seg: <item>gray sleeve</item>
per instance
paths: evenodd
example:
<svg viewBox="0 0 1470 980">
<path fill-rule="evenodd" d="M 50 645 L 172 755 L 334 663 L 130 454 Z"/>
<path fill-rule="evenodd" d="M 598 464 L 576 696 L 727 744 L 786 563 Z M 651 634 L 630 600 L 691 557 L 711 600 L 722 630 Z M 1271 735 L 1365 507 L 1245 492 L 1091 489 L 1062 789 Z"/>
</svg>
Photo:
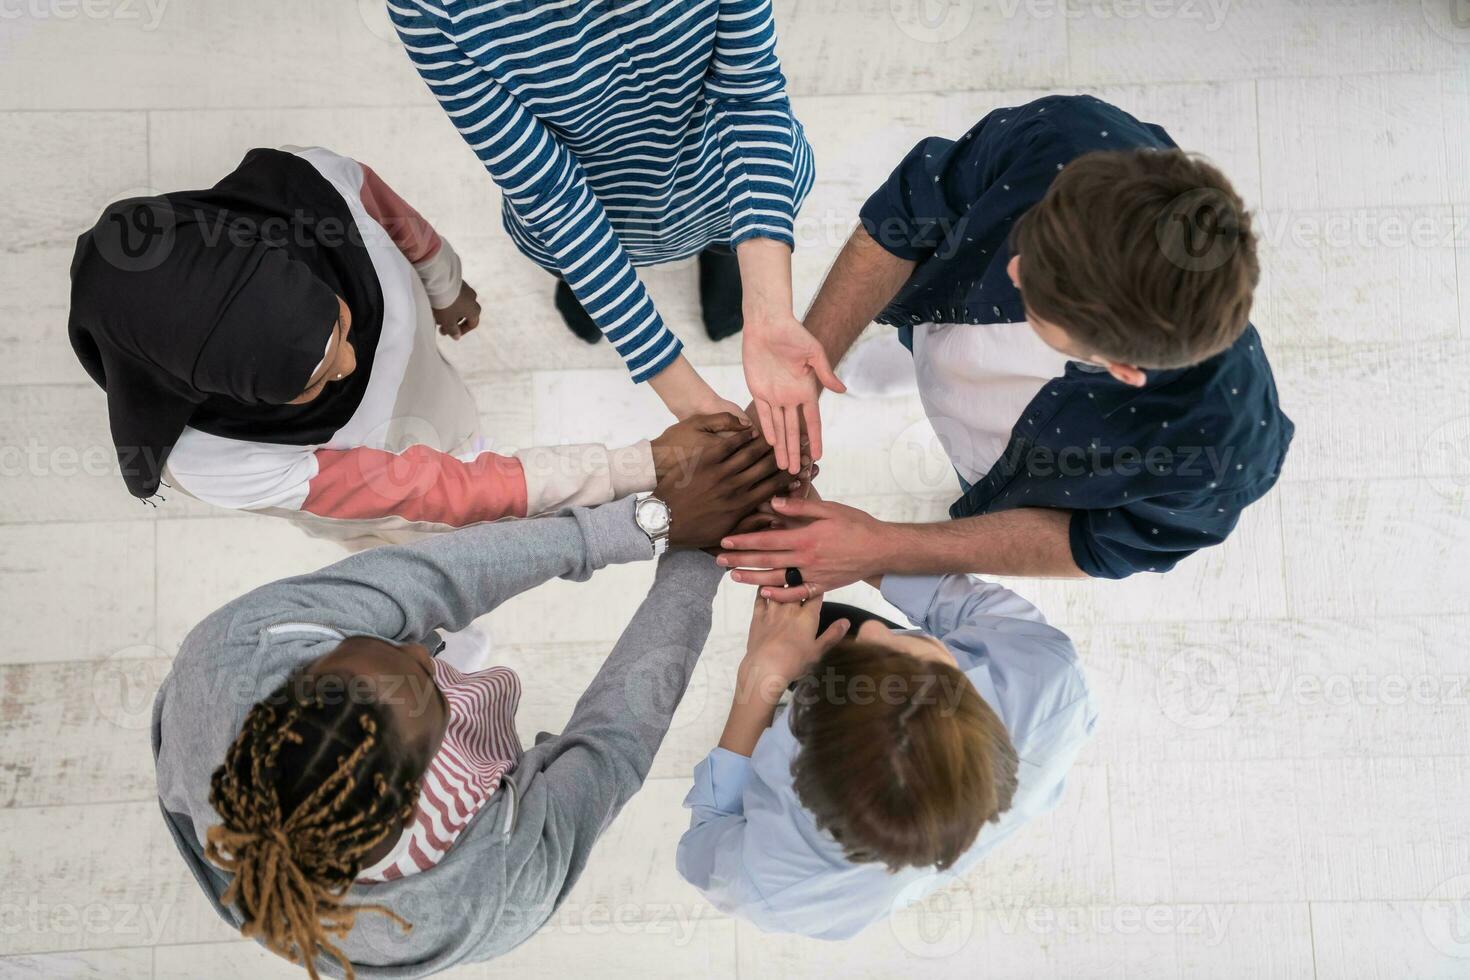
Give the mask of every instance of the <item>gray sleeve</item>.
<svg viewBox="0 0 1470 980">
<path fill-rule="evenodd" d="M 711 558 L 700 552 L 672 552 L 661 560 L 652 589 L 576 707 L 562 735 L 528 753 L 521 766 L 536 770 L 510 850 L 526 856 L 518 874 L 512 876 L 506 905 L 519 909 L 542 908 L 548 916 L 580 876 L 594 843 L 624 805 L 641 788 L 690 679 L 710 630 L 712 602 L 723 573 Z"/>
<path fill-rule="evenodd" d="M 298 620 L 329 626 L 347 633 L 366 633 L 401 640 L 419 639 L 438 628 L 457 631 L 512 597 L 555 577 L 582 582 L 603 566 L 652 558 L 652 544 L 633 519 L 634 498 L 630 497 L 594 509 L 576 508 L 556 516 L 485 524 L 453 531 L 411 545 L 376 548 L 353 556 L 315 572 L 266 585 L 226 605 L 198 628 L 223 627 L 230 631 L 277 622 Z"/>
</svg>

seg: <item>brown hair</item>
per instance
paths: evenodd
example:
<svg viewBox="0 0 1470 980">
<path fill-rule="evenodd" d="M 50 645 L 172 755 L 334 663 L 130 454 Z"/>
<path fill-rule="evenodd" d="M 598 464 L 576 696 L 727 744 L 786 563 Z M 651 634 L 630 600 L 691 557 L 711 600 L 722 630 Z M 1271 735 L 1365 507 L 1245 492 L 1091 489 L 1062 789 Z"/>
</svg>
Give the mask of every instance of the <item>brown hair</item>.
<svg viewBox="0 0 1470 980">
<path fill-rule="evenodd" d="M 1056 325 L 1090 354 L 1144 368 L 1167 369 L 1197 364 L 1232 345 L 1246 327 L 1259 274 L 1255 237 L 1243 202 L 1223 174 L 1211 164 L 1175 149 L 1088 153 L 1069 163 L 1053 182 L 1044 198 L 1023 216 L 1012 232 L 1012 252 L 1020 256 L 1020 288 L 1029 317 Z"/>
<path fill-rule="evenodd" d="M 304 682 L 299 672 L 267 698 L 252 707 L 223 764 L 212 775 L 210 802 L 224 822 L 207 830 L 206 857 L 234 876 L 221 901 L 239 906 L 243 913 L 242 936 L 260 939 L 270 950 L 305 968 L 317 980 L 316 956 L 334 957 L 351 980 L 355 969 L 331 938 L 346 939 L 360 911 L 381 912 L 407 930 L 410 924 L 382 905 L 346 906 L 342 900 L 361 870 L 363 858 L 411 815 L 418 796 L 418 774 L 391 734 L 391 722 L 383 707 L 348 697 L 324 697 L 320 686 Z"/>
<path fill-rule="evenodd" d="M 948 869 L 973 843 L 983 827 L 1010 807 L 1017 785 L 1018 759 L 1002 721 L 955 666 L 927 661 L 866 642 L 847 640 L 830 649 L 797 684 L 792 698 L 792 728 L 801 746 L 792 764 L 795 792 L 821 829 L 834 836 L 852 862 L 882 861 L 893 872 L 909 866 Z"/>
</svg>

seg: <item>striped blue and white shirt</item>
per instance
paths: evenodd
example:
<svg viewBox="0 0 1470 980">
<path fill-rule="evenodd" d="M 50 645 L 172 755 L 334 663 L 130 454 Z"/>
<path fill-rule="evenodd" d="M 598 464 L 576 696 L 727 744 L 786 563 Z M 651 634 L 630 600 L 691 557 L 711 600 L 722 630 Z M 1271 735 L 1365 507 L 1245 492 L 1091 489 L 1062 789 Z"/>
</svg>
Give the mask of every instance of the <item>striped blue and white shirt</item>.
<svg viewBox="0 0 1470 980">
<path fill-rule="evenodd" d="M 416 68 L 503 193 L 503 224 L 524 254 L 565 280 L 638 381 L 649 380 L 678 357 L 682 345 L 663 323 L 633 268 L 696 255 L 711 244 L 736 244 L 756 236 L 794 244 L 793 219 L 813 180 L 812 152 L 790 107 L 776 50 L 771 0 L 387 0 L 391 17 Z"/>
</svg>

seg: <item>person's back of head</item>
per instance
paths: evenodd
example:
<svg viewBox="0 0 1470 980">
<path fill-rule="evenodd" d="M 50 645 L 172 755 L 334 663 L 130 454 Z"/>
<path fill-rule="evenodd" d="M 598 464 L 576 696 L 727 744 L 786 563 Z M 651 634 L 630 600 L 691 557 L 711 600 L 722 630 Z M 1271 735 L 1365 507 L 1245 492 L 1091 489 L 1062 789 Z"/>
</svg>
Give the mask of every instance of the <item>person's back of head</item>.
<svg viewBox="0 0 1470 980">
<path fill-rule="evenodd" d="M 920 659 L 874 644 L 851 639 L 830 649 L 794 688 L 791 725 L 801 747 L 792 764 L 795 792 L 818 826 L 840 842 L 849 861 L 884 863 L 892 872 L 908 867 L 948 869 L 973 845 L 982 827 L 1008 810 L 1017 787 L 1018 759 L 1003 722 L 955 666 Z"/>
<path fill-rule="evenodd" d="M 1019 258 L 1019 284 L 1029 319 L 1064 331 L 1073 353 L 1149 369 L 1171 369 L 1199 363 L 1231 346 L 1246 328 L 1259 273 L 1255 236 L 1243 202 L 1223 173 L 1205 161 L 1173 149 L 1088 153 L 1072 161 L 1055 178 L 1044 198 L 1021 217 L 1012 234 L 1012 250 Z"/>
<path fill-rule="evenodd" d="M 222 902 L 239 906 L 245 918 L 240 931 L 317 976 L 314 960 L 320 953 L 337 959 L 350 979 L 353 966 L 332 940 L 346 938 L 359 911 L 384 912 L 406 929 L 409 925 L 381 906 L 350 906 L 342 901 L 363 866 L 365 856 L 401 826 L 414 810 L 421 768 L 393 735 L 391 715 L 380 705 L 355 698 L 340 685 L 323 684 L 298 671 L 271 695 L 252 707 L 224 762 L 212 775 L 210 802 L 223 820 L 207 833 L 206 857 L 234 876 Z"/>
</svg>

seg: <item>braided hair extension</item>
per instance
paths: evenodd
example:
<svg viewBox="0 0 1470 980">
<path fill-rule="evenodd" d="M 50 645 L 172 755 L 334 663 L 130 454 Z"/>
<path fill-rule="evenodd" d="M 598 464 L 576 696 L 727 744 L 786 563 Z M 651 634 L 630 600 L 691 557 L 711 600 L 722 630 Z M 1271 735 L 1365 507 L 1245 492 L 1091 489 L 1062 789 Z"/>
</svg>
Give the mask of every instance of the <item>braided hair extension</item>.
<svg viewBox="0 0 1470 980">
<path fill-rule="evenodd" d="M 256 939 L 291 962 L 304 965 L 312 980 L 320 978 L 314 960 L 324 953 L 337 961 L 351 980 L 355 969 L 333 940 L 345 940 L 361 911 L 382 913 L 406 931 L 412 926 L 383 905 L 345 905 L 345 895 L 362 869 L 364 857 L 412 816 L 419 793 L 419 775 L 391 732 L 390 718 L 382 706 L 345 696 L 326 697 L 299 672 L 249 712 L 223 763 L 212 775 L 210 802 L 223 820 L 207 832 L 206 857 L 234 876 L 222 899 L 225 905 L 237 904 L 243 912 L 242 936 Z"/>
</svg>

